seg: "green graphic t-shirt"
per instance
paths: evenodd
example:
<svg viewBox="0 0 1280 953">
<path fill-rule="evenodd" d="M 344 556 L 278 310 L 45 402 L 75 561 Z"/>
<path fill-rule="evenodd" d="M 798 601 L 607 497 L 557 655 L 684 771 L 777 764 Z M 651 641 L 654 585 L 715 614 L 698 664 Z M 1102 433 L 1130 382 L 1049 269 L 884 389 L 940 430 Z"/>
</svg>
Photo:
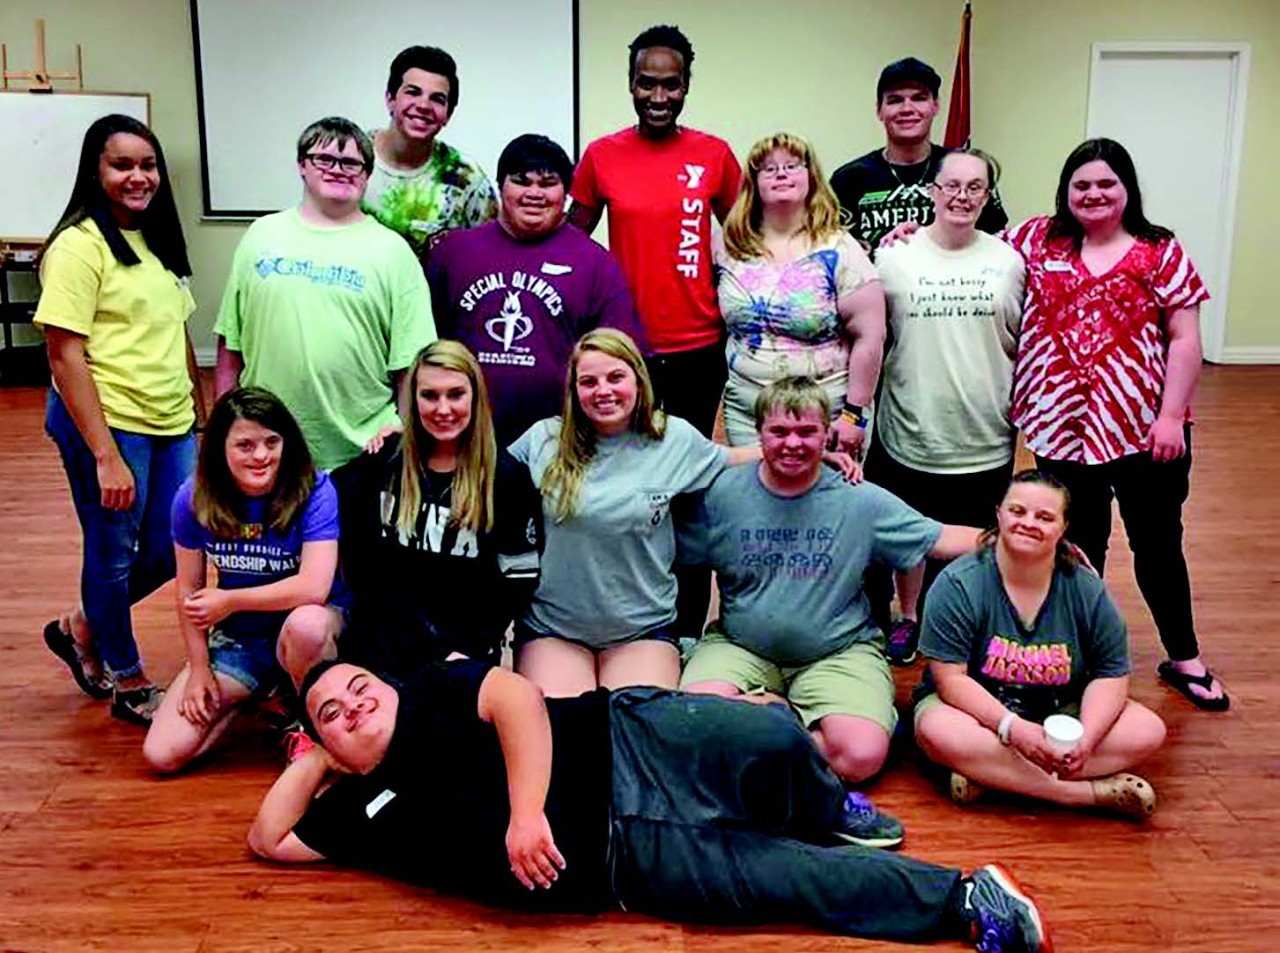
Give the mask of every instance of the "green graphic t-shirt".
<svg viewBox="0 0 1280 953">
<path fill-rule="evenodd" d="M 496 193 L 487 175 L 478 165 L 444 142 L 437 140 L 431 158 L 422 166 L 413 170 L 393 170 L 376 157 L 362 205 L 363 210 L 406 239 L 419 255 L 427 248 L 432 237 L 438 233 L 453 229 L 470 228 L 496 218 L 498 210 Z"/>
</svg>

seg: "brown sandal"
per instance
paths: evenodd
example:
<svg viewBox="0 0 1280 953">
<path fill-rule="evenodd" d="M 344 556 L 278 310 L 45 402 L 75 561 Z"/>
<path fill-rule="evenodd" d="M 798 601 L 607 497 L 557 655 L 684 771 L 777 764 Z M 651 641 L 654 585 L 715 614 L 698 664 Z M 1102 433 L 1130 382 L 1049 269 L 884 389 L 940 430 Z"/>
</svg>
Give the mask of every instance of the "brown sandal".
<svg viewBox="0 0 1280 953">
<path fill-rule="evenodd" d="M 113 692 L 113 683 L 92 651 L 84 649 L 76 642 L 73 636 L 63 630 L 58 620 L 53 620 L 44 627 L 43 634 L 45 645 L 68 666 L 78 687 L 86 694 L 97 700 L 104 700 L 111 697 Z"/>
</svg>

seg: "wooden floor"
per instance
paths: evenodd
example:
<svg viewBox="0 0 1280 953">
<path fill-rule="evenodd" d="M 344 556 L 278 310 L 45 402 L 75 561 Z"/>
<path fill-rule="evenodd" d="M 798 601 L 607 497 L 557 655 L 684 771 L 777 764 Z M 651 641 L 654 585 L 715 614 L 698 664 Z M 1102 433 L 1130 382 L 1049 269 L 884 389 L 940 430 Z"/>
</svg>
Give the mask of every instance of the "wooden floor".
<svg viewBox="0 0 1280 953">
<path fill-rule="evenodd" d="M 76 597 L 79 541 L 68 492 L 54 448 L 42 434 L 42 392 L 4 388 L 0 395 L 0 569 L 4 611 L 0 620 L 0 950 L 232 951 L 448 949 L 671 950 L 704 953 L 894 949 L 891 945 L 833 938 L 790 926 L 748 931 L 685 927 L 629 916 L 541 919 L 509 915 L 357 873 L 322 868 L 278 869 L 251 861 L 244 846 L 248 825 L 280 762 L 254 729 L 192 774 L 161 782 L 149 776 L 140 758 L 141 731 L 109 718 L 105 705 L 85 699 L 40 641 L 41 626 Z M 1154 680 L 1158 641 L 1135 589 L 1123 540 L 1117 539 L 1111 581 L 1131 626 L 1136 662 L 1133 693 L 1168 720 L 1168 747 L 1145 770 L 1161 796 L 1158 815 L 1146 825 L 1008 801 L 958 809 L 919 770 L 914 753 L 901 752 L 871 794 L 908 825 L 908 852 L 932 861 L 965 866 L 1001 859 L 1044 901 L 1059 950 L 1235 951 L 1280 949 L 1280 703 L 1275 679 L 1280 667 L 1280 453 L 1280 368 L 1207 368 L 1200 394 L 1187 540 L 1200 630 L 1208 657 L 1230 689 L 1235 705 L 1225 716 L 1199 713 Z M 181 661 L 168 586 L 135 611 L 139 637 L 153 677 L 168 679 Z M 899 673 L 900 700 L 919 673 Z M 447 765 L 440 765 L 440 783 L 451 783 Z M 449 856 L 424 860 L 447 867 Z"/>
</svg>

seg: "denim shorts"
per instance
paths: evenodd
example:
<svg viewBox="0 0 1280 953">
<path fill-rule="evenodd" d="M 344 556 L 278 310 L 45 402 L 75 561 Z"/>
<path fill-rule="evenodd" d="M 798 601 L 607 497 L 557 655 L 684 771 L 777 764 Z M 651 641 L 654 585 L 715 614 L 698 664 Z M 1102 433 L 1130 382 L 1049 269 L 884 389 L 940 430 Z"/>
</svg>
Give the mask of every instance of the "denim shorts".
<svg viewBox="0 0 1280 953">
<path fill-rule="evenodd" d="M 208 633 L 208 653 L 210 666 L 213 671 L 227 676 L 249 688 L 251 698 L 261 698 L 269 695 L 285 680 L 285 674 L 279 666 L 276 656 L 277 633 L 272 635 L 240 633 L 231 635 L 215 627 Z"/>
</svg>

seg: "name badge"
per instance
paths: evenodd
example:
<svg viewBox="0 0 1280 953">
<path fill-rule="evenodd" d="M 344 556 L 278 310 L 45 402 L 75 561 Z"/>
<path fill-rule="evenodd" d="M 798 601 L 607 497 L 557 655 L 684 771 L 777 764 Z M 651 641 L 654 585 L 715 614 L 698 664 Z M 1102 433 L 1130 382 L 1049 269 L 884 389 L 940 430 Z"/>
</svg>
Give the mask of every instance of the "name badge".
<svg viewBox="0 0 1280 953">
<path fill-rule="evenodd" d="M 1072 264 L 1069 262 L 1058 260 L 1049 260 L 1044 263 L 1044 271 L 1064 273 L 1070 273 L 1074 271 Z"/>
<path fill-rule="evenodd" d="M 397 794 L 393 791 L 386 789 L 366 805 L 365 811 L 368 818 L 371 819 L 385 807 Z"/>
<path fill-rule="evenodd" d="M 572 266 L 548 262 L 544 262 L 541 266 L 541 273 L 553 276 L 557 276 L 571 273 L 573 269 Z"/>
</svg>

